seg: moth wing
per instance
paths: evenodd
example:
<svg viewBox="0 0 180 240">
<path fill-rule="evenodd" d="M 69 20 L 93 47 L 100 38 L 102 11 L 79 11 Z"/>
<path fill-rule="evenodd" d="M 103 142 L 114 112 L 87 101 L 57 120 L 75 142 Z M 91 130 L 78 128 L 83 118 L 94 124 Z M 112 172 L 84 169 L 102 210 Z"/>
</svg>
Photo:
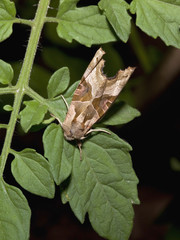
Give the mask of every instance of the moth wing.
<svg viewBox="0 0 180 240">
<path fill-rule="evenodd" d="M 76 113 L 72 120 L 72 121 L 76 122 L 75 121 L 83 127 L 85 131 L 83 132 L 85 133 L 91 128 L 94 122 L 96 122 L 99 117 L 98 113 L 96 109 L 92 104 L 94 99 L 99 99 L 101 98 L 106 87 L 107 79 L 105 75 L 101 71 L 104 65 L 104 61 L 102 58 L 99 63 L 96 66 L 86 78 L 82 80 L 75 91 L 69 110 L 73 107 L 75 109 L 75 113 Z"/>
<path fill-rule="evenodd" d="M 105 53 L 102 49 L 101 47 L 96 53 L 92 60 L 91 61 L 83 75 L 79 84 L 73 95 L 72 102 L 79 101 L 83 102 L 87 101 L 91 101 L 92 97 L 96 96 L 97 94 L 100 95 L 104 91 L 105 81 L 104 83 L 104 78 L 98 78 L 99 73 L 100 75 L 101 69 L 104 65 L 104 59 L 103 61 L 102 57 Z"/>
<path fill-rule="evenodd" d="M 96 112 L 96 115 L 99 117 L 95 119 L 92 117 L 87 123 L 88 126 L 85 127 L 88 128 L 88 129 L 100 119 L 101 119 L 106 112 L 110 107 L 112 104 L 116 99 L 127 82 L 133 72 L 134 72 L 135 68 L 129 67 L 127 69 L 123 70 L 119 70 L 115 77 L 111 78 L 107 78 L 101 71 L 101 75 L 105 78 L 104 81 L 106 82 L 106 86 L 105 87 L 102 95 L 93 99 L 92 104 L 93 107 Z"/>
<path fill-rule="evenodd" d="M 93 98 L 98 96 L 102 96 L 103 93 L 105 88 L 106 82 L 104 78 L 104 76 L 98 77 L 99 74 L 100 76 L 101 69 L 104 65 L 104 61 L 101 57 L 106 53 L 100 48 L 96 53 L 86 70 L 82 77 L 82 78 L 77 88 L 74 93 L 71 104 L 70 105 L 65 119 L 62 125 L 67 127 L 69 132 L 73 128 L 79 128 L 80 125 L 83 130 L 84 128 L 84 135 L 87 131 L 86 127 L 85 125 L 90 121 L 88 120 L 93 120 L 92 123 L 98 117 L 97 113 L 93 107 L 91 103 Z M 90 124 L 89 128 L 92 126 Z"/>
<path fill-rule="evenodd" d="M 116 99 L 126 84 L 133 72 L 134 72 L 135 68 L 131 67 L 126 68 L 128 69 L 123 70 L 119 70 L 115 77 L 107 79 L 106 87 L 102 96 L 100 100 L 98 109 L 96 110 L 100 113 L 99 114 L 101 118 L 106 112 L 112 104 Z"/>
</svg>

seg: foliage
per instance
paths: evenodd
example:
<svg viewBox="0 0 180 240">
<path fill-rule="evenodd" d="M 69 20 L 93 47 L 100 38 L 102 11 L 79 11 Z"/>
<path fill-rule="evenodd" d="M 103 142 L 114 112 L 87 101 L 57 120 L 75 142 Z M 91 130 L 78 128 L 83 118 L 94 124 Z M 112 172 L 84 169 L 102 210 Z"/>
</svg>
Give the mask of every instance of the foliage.
<svg viewBox="0 0 180 240">
<path fill-rule="evenodd" d="M 137 187 L 138 180 L 133 169 L 130 154 L 131 146 L 111 131 L 111 134 L 99 133 L 93 134 L 83 141 L 83 158 L 81 162 L 79 152 L 75 142 L 70 143 L 65 140 L 60 126 L 52 122 L 54 116 L 62 121 L 65 117 L 67 110 L 61 95 L 70 103 L 73 93 L 77 86 L 78 80 L 68 88 L 70 81 L 69 69 L 65 66 L 57 70 L 49 79 L 47 86 L 47 93 L 40 94 L 32 88 L 31 72 L 41 32 L 45 22 L 57 23 L 57 33 L 59 38 L 74 44 L 73 40 L 88 47 L 97 44 L 102 44 L 119 40 L 127 42 L 131 32 L 132 15 L 136 13 L 136 24 L 142 31 L 155 38 L 159 37 L 168 45 L 180 48 L 179 33 L 180 17 L 179 18 L 180 2 L 173 0 L 134 0 L 129 4 L 123 0 L 100 0 L 97 5 L 77 7 L 78 0 L 61 0 L 55 17 L 47 15 L 50 0 L 39 0 L 35 18 L 31 20 L 16 17 L 15 2 L 8 0 L 0 0 L 0 41 L 4 41 L 12 35 L 13 24 L 24 24 L 31 27 L 31 32 L 21 70 L 15 83 L 15 76 L 17 76 L 10 64 L 0 59 L 0 95 L 14 95 L 13 107 L 7 103 L 4 107 L 4 111 L 10 111 L 9 124 L 0 124 L 0 128 L 6 128 L 6 134 L 0 158 L 0 239 L 18 239 L 25 240 L 29 238 L 30 217 L 31 213 L 26 199 L 20 189 L 6 183 L 3 177 L 7 159 L 10 153 L 14 158 L 11 164 L 11 170 L 14 177 L 21 187 L 34 194 L 53 199 L 55 190 L 55 183 L 61 187 L 61 198 L 63 203 L 69 203 L 77 218 L 83 223 L 87 212 L 91 223 L 98 234 L 107 239 L 113 240 L 128 239 L 131 232 L 134 214 L 132 204 L 138 204 Z M 29 148 L 23 149 L 19 152 L 11 148 L 12 140 L 18 118 L 20 118 L 20 124 L 25 133 L 31 130 L 34 125 L 40 125 L 45 128 L 43 136 L 44 156 Z M 124 124 L 139 116 L 139 112 L 134 108 L 123 102 L 116 102 L 100 124 L 104 127 Z M 41 78 L 41 71 L 37 68 L 36 77 L 41 84 L 41 90 L 45 87 L 44 74 Z M 64 61 L 75 63 L 71 60 L 65 58 L 61 55 Z M 32 98 L 23 101 L 24 96 Z M 47 52 L 44 56 L 48 59 Z M 78 64 L 76 60 L 76 72 Z M 22 102 L 25 106 L 22 110 Z M 66 179 L 66 186 L 63 185 Z"/>
</svg>

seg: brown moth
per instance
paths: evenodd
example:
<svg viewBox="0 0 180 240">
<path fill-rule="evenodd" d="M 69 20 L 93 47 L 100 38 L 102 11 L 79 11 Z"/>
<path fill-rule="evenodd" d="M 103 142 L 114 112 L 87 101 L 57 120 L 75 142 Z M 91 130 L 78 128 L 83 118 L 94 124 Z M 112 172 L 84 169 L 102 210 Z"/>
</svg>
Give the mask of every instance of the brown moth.
<svg viewBox="0 0 180 240">
<path fill-rule="evenodd" d="M 127 82 L 133 72 L 135 68 L 129 67 L 124 70 L 119 70 L 115 76 L 109 78 L 103 73 L 103 69 L 105 61 L 102 57 L 106 53 L 100 48 L 96 53 L 86 70 L 81 79 L 80 83 L 75 91 L 65 119 L 61 125 L 64 131 L 64 137 L 68 140 L 81 140 L 85 138 L 87 134 L 93 131 L 105 131 L 100 129 L 90 129 L 99 119 L 101 119 L 106 112 L 118 96 L 121 91 Z M 79 149 L 81 147 L 79 142 Z"/>
</svg>

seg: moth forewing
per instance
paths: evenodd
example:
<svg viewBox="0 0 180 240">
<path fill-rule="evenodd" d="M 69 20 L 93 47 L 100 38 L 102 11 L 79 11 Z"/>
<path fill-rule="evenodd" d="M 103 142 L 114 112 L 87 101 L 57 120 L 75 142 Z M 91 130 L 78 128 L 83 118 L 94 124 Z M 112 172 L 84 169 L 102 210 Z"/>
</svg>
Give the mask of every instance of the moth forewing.
<svg viewBox="0 0 180 240">
<path fill-rule="evenodd" d="M 106 86 L 102 95 L 100 99 L 99 100 L 98 104 L 96 103 L 94 107 L 98 113 L 99 117 L 97 120 L 101 119 L 112 104 L 116 99 L 120 93 L 130 77 L 133 72 L 134 72 L 135 68 L 129 67 L 127 69 L 123 70 L 119 70 L 116 76 L 110 78 L 106 78 Z M 96 101 L 98 100 L 96 99 L 95 99 Z"/>
</svg>

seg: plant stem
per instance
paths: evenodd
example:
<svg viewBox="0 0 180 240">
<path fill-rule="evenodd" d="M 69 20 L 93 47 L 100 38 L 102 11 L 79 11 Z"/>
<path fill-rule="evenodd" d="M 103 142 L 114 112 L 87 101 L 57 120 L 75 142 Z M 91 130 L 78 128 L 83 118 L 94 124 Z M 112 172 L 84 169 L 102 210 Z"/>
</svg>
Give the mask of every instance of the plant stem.
<svg viewBox="0 0 180 240">
<path fill-rule="evenodd" d="M 21 105 L 22 100 L 25 93 L 25 89 L 28 87 L 31 71 L 33 64 L 38 44 L 40 36 L 44 23 L 48 8 L 50 1 L 51 0 L 40 0 L 38 6 L 34 20 L 32 22 L 32 27 L 30 36 L 27 47 L 25 56 L 22 67 L 16 86 L 15 86 L 17 90 L 16 90 L 13 107 L 13 111 L 12 111 L 8 126 L 4 143 L 0 160 L 0 178 L 2 177 L 5 166 L 6 161 L 9 153 L 13 135 L 14 131 Z"/>
<path fill-rule="evenodd" d="M 60 20 L 58 18 L 52 17 L 46 17 L 45 22 L 50 22 L 59 23 Z"/>
<path fill-rule="evenodd" d="M 17 90 L 16 86 L 14 86 L 10 87 L 0 88 L 0 95 L 3 94 L 14 94 Z"/>
<path fill-rule="evenodd" d="M 6 124 L 0 124 L 0 129 L 3 128 L 5 129 L 9 126 Z"/>
<path fill-rule="evenodd" d="M 33 99 L 38 101 L 40 103 L 44 105 L 46 105 L 46 102 L 47 100 L 36 92 L 31 88 L 28 86 L 25 90 L 26 95 L 27 95 Z"/>
<path fill-rule="evenodd" d="M 33 26 L 33 21 L 31 20 L 26 19 L 16 18 L 17 19 L 13 20 L 13 23 L 18 23 L 27 25 L 32 26 Z"/>
</svg>

